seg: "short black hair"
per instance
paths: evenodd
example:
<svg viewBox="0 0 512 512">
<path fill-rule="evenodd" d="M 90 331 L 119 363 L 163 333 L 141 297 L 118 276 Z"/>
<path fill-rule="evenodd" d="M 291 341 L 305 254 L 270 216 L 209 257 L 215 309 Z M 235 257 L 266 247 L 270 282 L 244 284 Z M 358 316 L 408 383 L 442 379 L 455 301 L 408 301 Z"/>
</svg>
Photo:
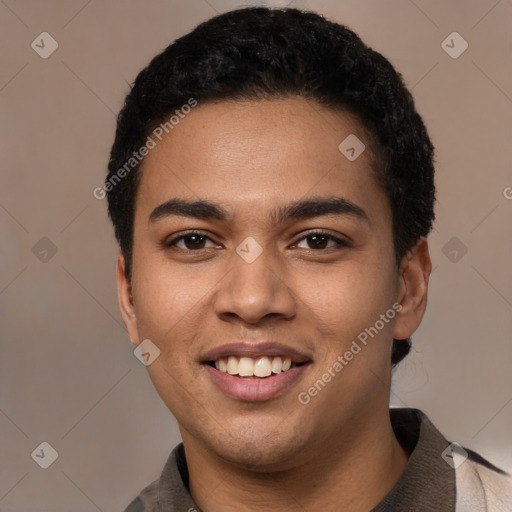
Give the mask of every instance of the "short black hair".
<svg viewBox="0 0 512 512">
<path fill-rule="evenodd" d="M 433 147 L 423 122 L 416 110 L 412 96 L 405 86 L 402 77 L 386 58 L 363 43 L 357 35 L 345 26 L 328 20 L 316 13 L 292 8 L 280 9 L 253 7 L 230 11 L 211 18 L 171 44 L 151 61 L 138 75 L 117 118 L 117 130 L 110 157 L 104 189 L 107 193 L 109 215 L 114 225 L 115 234 L 126 262 L 126 275 L 131 278 L 135 202 L 140 176 L 141 148 L 147 143 L 149 135 L 170 115 L 192 101 L 202 103 L 226 100 L 254 100 L 284 98 L 298 96 L 317 101 L 320 105 L 354 114 L 371 138 L 370 144 L 376 163 L 376 177 L 388 197 L 392 215 L 393 239 L 397 266 L 409 249 L 432 229 L 435 199 Z M 410 339 L 393 341 L 392 364 L 396 365 L 410 351 Z"/>
</svg>

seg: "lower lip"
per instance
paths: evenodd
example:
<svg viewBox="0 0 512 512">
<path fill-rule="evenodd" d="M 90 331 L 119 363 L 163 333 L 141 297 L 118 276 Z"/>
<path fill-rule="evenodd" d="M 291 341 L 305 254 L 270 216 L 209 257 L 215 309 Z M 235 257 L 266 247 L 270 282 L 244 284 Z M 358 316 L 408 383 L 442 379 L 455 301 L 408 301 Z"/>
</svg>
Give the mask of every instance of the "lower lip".
<svg viewBox="0 0 512 512">
<path fill-rule="evenodd" d="M 253 402 L 269 400 L 278 396 L 300 379 L 309 365 L 305 364 L 265 378 L 243 378 L 225 373 L 207 364 L 204 364 L 205 369 L 216 385 L 218 385 L 223 392 L 232 397 L 239 400 Z"/>
</svg>

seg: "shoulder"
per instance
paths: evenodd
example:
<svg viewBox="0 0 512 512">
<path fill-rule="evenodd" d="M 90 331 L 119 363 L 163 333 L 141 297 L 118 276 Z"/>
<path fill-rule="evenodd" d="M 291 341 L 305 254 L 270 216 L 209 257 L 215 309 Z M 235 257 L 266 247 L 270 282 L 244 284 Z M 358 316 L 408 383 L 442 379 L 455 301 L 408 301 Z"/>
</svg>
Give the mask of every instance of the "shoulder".
<svg viewBox="0 0 512 512">
<path fill-rule="evenodd" d="M 158 490 L 159 480 L 156 480 L 150 484 L 143 489 L 140 493 L 127 507 L 124 512 L 157 512 L 156 508 L 157 504 Z"/>
<path fill-rule="evenodd" d="M 407 495 L 415 505 L 427 503 L 431 510 L 448 510 L 458 512 L 512 512 L 512 476 L 494 465 L 479 454 L 454 442 L 450 443 L 439 431 L 424 413 L 417 409 L 391 409 L 391 421 L 396 436 L 400 443 L 410 454 L 408 465 L 397 486 L 400 490 L 400 499 Z M 407 490 L 403 488 L 403 483 L 407 483 Z M 436 499 L 435 507 L 431 504 Z"/>
<path fill-rule="evenodd" d="M 485 459 L 475 452 L 468 450 L 468 458 L 455 469 L 457 496 L 457 512 L 473 511 L 500 512 L 509 512 L 512 508 L 512 476 L 491 464 Z"/>
<path fill-rule="evenodd" d="M 154 481 L 143 489 L 140 493 L 128 506 L 124 512 L 177 512 L 197 510 L 189 491 L 188 486 L 188 471 L 183 443 L 179 443 L 171 452 L 164 467 L 159 479 Z"/>
</svg>

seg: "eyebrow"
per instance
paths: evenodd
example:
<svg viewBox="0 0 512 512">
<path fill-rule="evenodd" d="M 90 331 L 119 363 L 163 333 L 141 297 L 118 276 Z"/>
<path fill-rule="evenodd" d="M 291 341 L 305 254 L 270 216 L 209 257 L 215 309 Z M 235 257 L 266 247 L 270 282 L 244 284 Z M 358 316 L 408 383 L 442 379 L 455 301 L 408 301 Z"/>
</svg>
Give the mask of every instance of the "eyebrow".
<svg viewBox="0 0 512 512">
<path fill-rule="evenodd" d="M 295 219 L 303 219 L 326 215 L 351 216 L 370 224 L 369 218 L 365 211 L 359 206 L 343 198 L 335 197 L 333 198 L 315 198 L 304 200 L 299 200 L 277 208 L 270 215 L 271 221 L 277 225 Z M 230 220 L 230 215 L 221 205 L 207 200 L 192 201 L 179 198 L 173 198 L 161 204 L 154 209 L 149 216 L 149 222 L 153 223 L 162 218 L 170 216 L 184 216 L 204 220 L 214 220 L 225 221 Z"/>
</svg>

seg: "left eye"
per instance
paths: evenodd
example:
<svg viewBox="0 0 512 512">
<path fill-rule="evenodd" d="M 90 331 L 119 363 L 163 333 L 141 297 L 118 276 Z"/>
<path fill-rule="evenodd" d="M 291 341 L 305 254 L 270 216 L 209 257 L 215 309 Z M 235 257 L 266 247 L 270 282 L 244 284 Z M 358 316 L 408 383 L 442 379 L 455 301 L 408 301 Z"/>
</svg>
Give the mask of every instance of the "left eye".
<svg viewBox="0 0 512 512">
<path fill-rule="evenodd" d="M 311 245 L 313 247 L 302 247 L 310 250 L 311 248 L 318 249 L 326 249 L 334 247 L 347 247 L 348 243 L 332 235 L 320 232 L 316 233 L 310 233 L 306 236 L 299 240 L 299 242 L 306 241 L 306 243 Z M 329 242 L 333 242 L 331 246 L 327 247 L 326 246 Z"/>
</svg>

